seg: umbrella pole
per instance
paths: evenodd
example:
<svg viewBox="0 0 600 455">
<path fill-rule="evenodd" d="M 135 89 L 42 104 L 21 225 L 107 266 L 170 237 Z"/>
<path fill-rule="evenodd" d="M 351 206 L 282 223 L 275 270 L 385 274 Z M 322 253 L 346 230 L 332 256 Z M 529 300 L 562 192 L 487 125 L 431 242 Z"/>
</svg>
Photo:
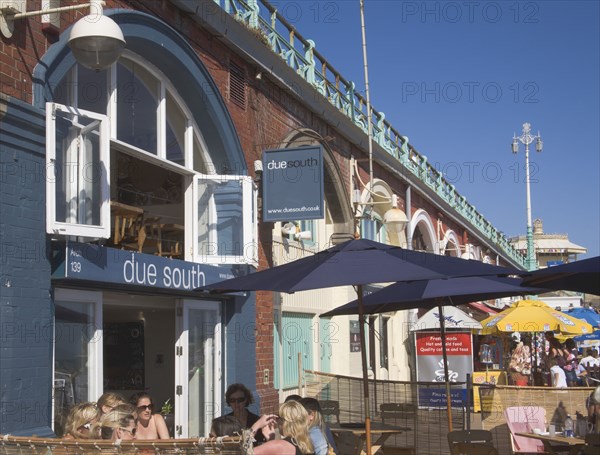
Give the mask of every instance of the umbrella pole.
<svg viewBox="0 0 600 455">
<path fill-rule="evenodd" d="M 371 440 L 371 429 L 369 399 L 368 374 L 367 363 L 366 345 L 364 325 L 363 289 L 362 285 L 357 285 L 358 303 L 359 327 L 359 332 L 361 348 L 362 369 L 363 375 L 363 387 L 365 415 L 366 449 L 366 455 L 372 455 Z"/>
<path fill-rule="evenodd" d="M 453 431 L 452 417 L 452 413 L 451 394 L 449 378 L 447 355 L 446 344 L 446 339 L 445 324 L 443 311 L 443 307 L 441 304 L 438 306 L 440 318 L 440 328 L 444 369 L 445 385 L 446 389 L 447 405 L 448 429 L 449 431 Z"/>
</svg>

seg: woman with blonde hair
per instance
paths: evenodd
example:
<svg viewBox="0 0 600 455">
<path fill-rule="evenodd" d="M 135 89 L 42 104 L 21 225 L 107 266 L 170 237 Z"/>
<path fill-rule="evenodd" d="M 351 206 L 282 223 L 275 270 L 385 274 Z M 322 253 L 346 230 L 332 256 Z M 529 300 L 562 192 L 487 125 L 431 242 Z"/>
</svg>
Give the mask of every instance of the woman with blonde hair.
<svg viewBox="0 0 600 455">
<path fill-rule="evenodd" d="M 85 402 L 74 405 L 69 412 L 64 429 L 64 439 L 89 439 L 93 438 L 91 430 L 92 426 L 97 422 L 98 414 L 98 409 L 95 403 Z"/>
<path fill-rule="evenodd" d="M 272 414 L 263 415 L 251 426 L 250 430 L 244 430 L 243 437 L 243 448 L 246 454 L 263 455 L 307 455 L 315 453 L 309 434 L 309 419 L 307 411 L 301 403 L 294 401 L 289 401 L 281 405 L 279 409 L 279 416 Z M 267 442 L 253 448 L 254 436 L 260 430 L 263 434 Z M 274 440 L 275 432 L 275 428 L 278 424 L 282 439 Z"/>
<path fill-rule="evenodd" d="M 110 411 L 120 404 L 125 404 L 126 402 L 124 398 L 120 395 L 116 393 L 112 392 L 106 392 L 98 399 L 97 404 L 98 410 L 100 415 L 108 413 Z"/>
<path fill-rule="evenodd" d="M 313 444 L 315 455 L 327 455 L 331 446 L 331 448 L 333 453 L 337 453 L 337 449 L 333 440 L 333 436 L 329 428 L 322 415 L 321 405 L 317 399 L 309 397 L 304 397 L 298 401 L 304 406 L 308 413 L 309 419 L 309 434 Z"/>
<path fill-rule="evenodd" d="M 116 408 L 103 415 L 92 431 L 102 439 L 115 441 L 127 440 L 131 440 L 135 439 L 137 422 L 135 415 L 130 412 L 130 406 L 119 406 L 121 409 Z"/>
</svg>

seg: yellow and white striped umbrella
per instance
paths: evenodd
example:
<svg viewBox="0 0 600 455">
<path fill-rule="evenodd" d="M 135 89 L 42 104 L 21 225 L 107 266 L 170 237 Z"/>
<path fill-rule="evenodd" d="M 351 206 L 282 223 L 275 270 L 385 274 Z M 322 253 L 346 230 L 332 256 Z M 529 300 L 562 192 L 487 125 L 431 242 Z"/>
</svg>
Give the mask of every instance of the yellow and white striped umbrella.
<svg viewBox="0 0 600 455">
<path fill-rule="evenodd" d="M 560 311 L 556 310 L 539 300 L 520 300 L 507 309 L 497 314 L 491 316 L 481 321 L 482 328 L 480 333 L 484 335 L 489 334 L 496 334 L 499 332 L 543 332 L 550 331 L 559 332 L 563 334 L 581 335 L 594 332 L 592 325 L 580 319 L 574 318 Z"/>
</svg>

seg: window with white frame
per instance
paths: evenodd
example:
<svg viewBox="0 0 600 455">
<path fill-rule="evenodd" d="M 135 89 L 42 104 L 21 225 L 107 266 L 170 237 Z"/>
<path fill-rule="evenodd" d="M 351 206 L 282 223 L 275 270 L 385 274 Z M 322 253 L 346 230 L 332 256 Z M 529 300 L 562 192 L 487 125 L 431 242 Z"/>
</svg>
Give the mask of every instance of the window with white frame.
<svg viewBox="0 0 600 455">
<path fill-rule="evenodd" d="M 365 218 L 361 219 L 361 237 L 365 239 L 386 243 L 387 237 L 386 231 L 382 220 L 378 214 L 373 213 L 370 218 Z"/>
<path fill-rule="evenodd" d="M 109 71 L 93 72 L 76 64 L 54 90 L 56 103 L 47 104 L 48 192 L 47 231 L 54 235 L 76 236 L 89 239 L 108 238 L 107 246 L 136 249 L 141 252 L 166 255 L 196 262 L 215 263 L 256 263 L 256 190 L 249 176 L 207 174 L 209 169 L 214 170 L 202 133 L 201 125 L 197 124 L 179 93 L 159 71 L 133 54 L 126 54 Z M 118 233 L 114 223 L 121 223 Z M 144 240 L 137 234 L 144 230 Z"/>
</svg>

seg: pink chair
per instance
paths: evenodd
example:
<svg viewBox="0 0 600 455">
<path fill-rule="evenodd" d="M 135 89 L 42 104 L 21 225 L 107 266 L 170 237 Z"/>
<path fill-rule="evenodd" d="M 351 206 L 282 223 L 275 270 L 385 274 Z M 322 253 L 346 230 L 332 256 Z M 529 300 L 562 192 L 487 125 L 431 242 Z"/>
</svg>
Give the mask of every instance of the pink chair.
<svg viewBox="0 0 600 455">
<path fill-rule="evenodd" d="M 546 411 L 543 407 L 535 406 L 517 406 L 515 407 L 508 407 L 505 411 L 505 416 L 511 435 L 511 444 L 513 453 L 532 453 L 545 452 L 543 442 L 535 439 L 514 435 L 517 433 L 531 433 L 534 427 L 546 432 Z"/>
</svg>

